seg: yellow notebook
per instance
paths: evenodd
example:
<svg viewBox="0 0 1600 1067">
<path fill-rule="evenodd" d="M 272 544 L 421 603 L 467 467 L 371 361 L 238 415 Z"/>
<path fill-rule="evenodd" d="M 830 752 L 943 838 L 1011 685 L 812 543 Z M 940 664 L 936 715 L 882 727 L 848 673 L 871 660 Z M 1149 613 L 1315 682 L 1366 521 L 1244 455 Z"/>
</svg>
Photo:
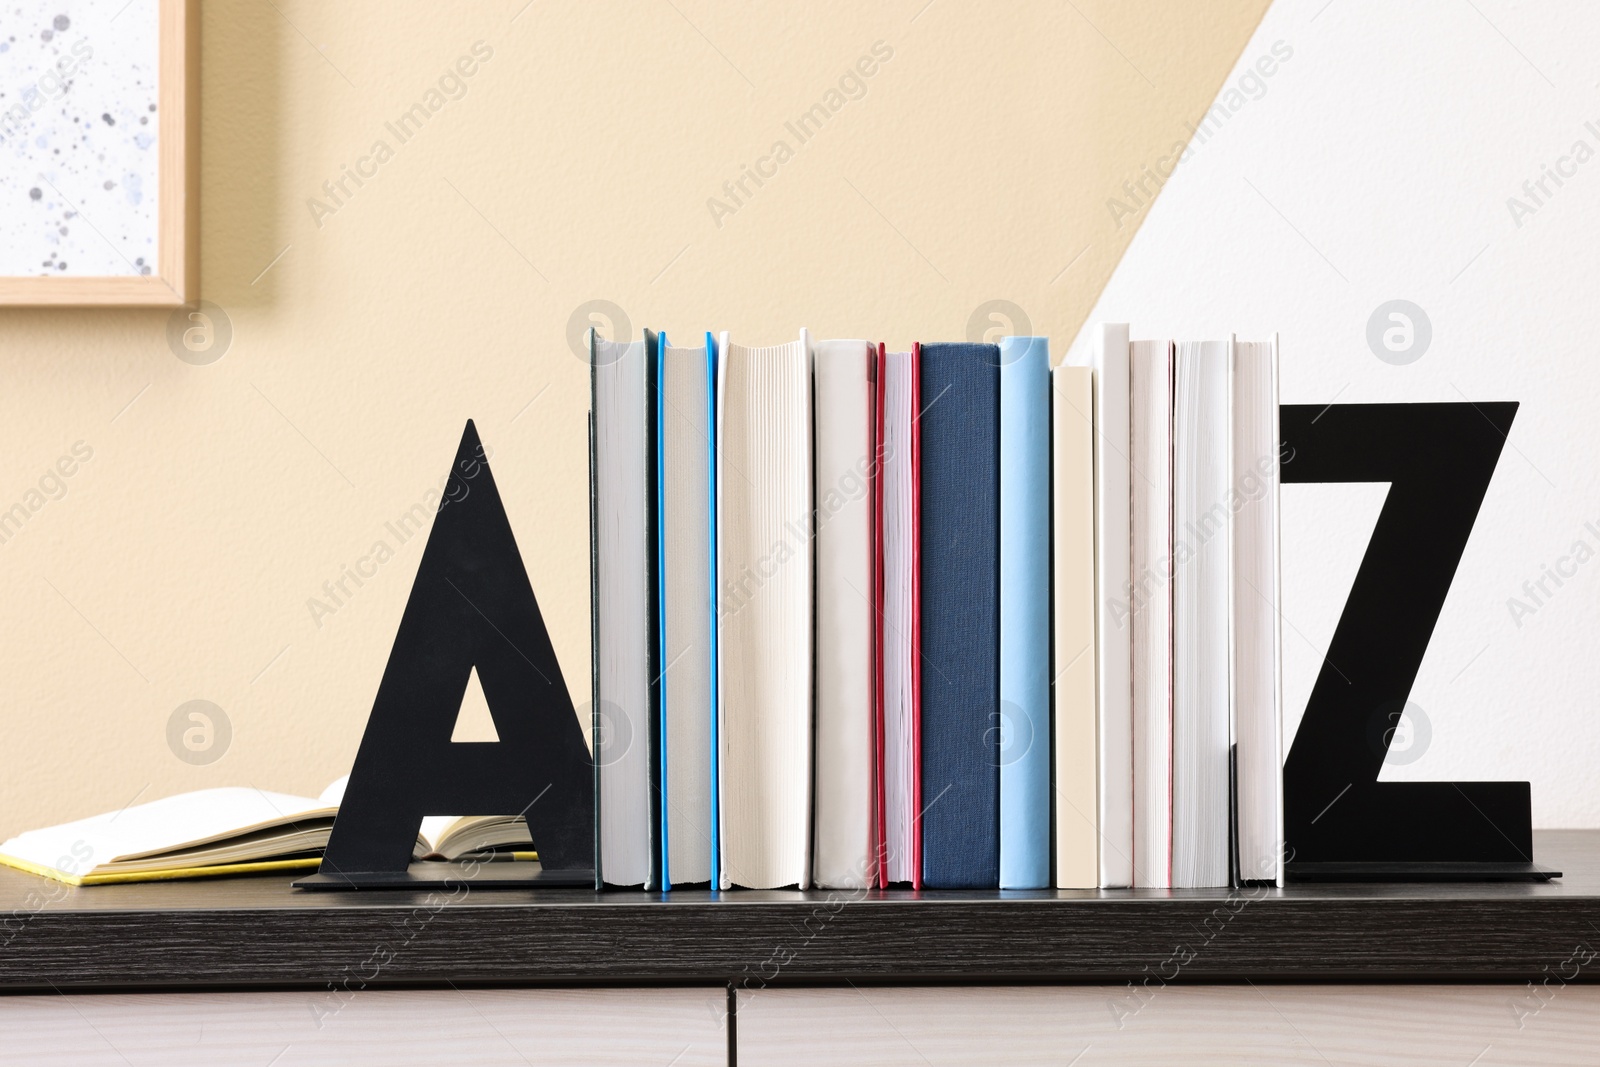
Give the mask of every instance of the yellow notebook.
<svg viewBox="0 0 1600 1067">
<path fill-rule="evenodd" d="M 316 799 L 269 792 L 249 787 L 226 787 L 195 791 L 48 828 L 26 832 L 0 844 L 0 863 L 73 885 L 164 880 L 316 867 L 328 840 L 346 781 L 341 777 Z M 435 817 L 424 819 L 414 851 L 413 859 L 457 860 L 466 857 L 536 859 L 525 820 L 517 816 Z"/>
</svg>

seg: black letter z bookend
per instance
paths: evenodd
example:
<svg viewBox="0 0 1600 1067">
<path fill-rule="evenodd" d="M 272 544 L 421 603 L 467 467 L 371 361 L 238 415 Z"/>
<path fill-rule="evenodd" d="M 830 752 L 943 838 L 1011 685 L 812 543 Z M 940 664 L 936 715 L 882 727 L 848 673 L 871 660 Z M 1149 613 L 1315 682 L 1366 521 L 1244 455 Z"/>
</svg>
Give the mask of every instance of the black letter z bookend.
<svg viewBox="0 0 1600 1067">
<path fill-rule="evenodd" d="M 296 884 L 306 888 L 407 887 L 439 885 L 593 885 L 595 793 L 592 761 L 510 525 L 473 424 L 468 422 L 446 484 L 319 873 Z M 423 863 L 407 872 L 424 815 L 524 815 L 541 863 L 479 862 L 469 873 L 446 863 Z M 499 741 L 452 742 L 452 734 L 472 669 L 476 668 Z"/>
<path fill-rule="evenodd" d="M 1342 881 L 1546 879 L 1559 873 L 1533 863 L 1530 792 L 1528 782 L 1380 782 L 1378 778 L 1516 412 L 1516 402 L 1484 403 L 1285 405 L 1280 409 L 1283 483 L 1386 482 L 1390 487 L 1285 763 L 1283 784 L 1290 879 Z"/>
</svg>

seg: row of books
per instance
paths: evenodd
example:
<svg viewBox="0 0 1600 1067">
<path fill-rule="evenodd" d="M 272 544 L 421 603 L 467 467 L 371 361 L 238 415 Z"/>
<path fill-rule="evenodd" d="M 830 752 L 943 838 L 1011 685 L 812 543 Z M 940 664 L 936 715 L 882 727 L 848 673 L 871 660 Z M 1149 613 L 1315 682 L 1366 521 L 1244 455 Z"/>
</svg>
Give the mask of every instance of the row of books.
<svg viewBox="0 0 1600 1067">
<path fill-rule="evenodd" d="M 998 344 L 928 343 L 897 353 L 865 340 L 798 340 L 758 349 L 707 334 L 684 347 L 648 330 L 640 341 L 589 337 L 594 740 L 600 877 L 615 886 L 1016 888 L 1225 885 L 1242 880 L 1282 880 L 1277 528 L 1277 347 L 1275 342 L 1129 342 L 1127 326 L 1100 327 L 1090 366 L 1052 366 L 1045 337 L 1005 337 Z"/>
</svg>

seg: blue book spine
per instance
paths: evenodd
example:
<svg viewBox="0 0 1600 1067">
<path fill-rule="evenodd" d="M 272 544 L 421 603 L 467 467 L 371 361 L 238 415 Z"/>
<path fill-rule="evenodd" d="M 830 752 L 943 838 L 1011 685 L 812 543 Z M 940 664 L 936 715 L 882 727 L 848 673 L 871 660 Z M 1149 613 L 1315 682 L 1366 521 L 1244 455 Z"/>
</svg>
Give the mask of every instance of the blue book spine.
<svg viewBox="0 0 1600 1067">
<path fill-rule="evenodd" d="M 930 888 L 994 889 L 999 886 L 999 834 L 1000 480 L 1000 355 L 997 345 L 954 343 L 925 345 L 920 348 L 920 511 L 921 815 L 923 884 Z"/>
<path fill-rule="evenodd" d="M 665 405 L 664 390 L 665 352 L 669 343 L 665 333 L 661 331 L 653 357 L 652 380 L 654 385 L 651 400 L 655 425 L 654 431 L 653 476 L 655 507 L 655 634 L 657 643 L 655 665 L 668 663 L 666 604 L 667 592 L 666 524 L 662 517 L 665 513 L 666 479 Z M 657 710 L 656 721 L 657 765 L 654 813 L 657 828 L 660 889 L 671 889 L 669 824 L 667 803 L 669 774 L 668 753 L 668 712 L 665 686 L 660 666 L 652 666 L 652 689 L 656 694 Z"/>
<path fill-rule="evenodd" d="M 1048 339 L 1040 337 L 1004 337 L 1000 344 L 1000 709 L 999 731 L 1000 821 L 999 884 L 1004 890 L 1050 887 L 1051 738 L 1049 657 L 1050 653 L 1050 380 Z"/>
</svg>

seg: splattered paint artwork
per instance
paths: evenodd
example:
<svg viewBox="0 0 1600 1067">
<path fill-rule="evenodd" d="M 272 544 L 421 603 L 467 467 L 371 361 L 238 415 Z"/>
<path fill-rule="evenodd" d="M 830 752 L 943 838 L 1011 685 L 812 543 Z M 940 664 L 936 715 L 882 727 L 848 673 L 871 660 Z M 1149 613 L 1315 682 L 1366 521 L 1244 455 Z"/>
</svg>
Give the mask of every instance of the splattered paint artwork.
<svg viewBox="0 0 1600 1067">
<path fill-rule="evenodd" d="M 158 130 L 158 0 L 0 0 L 0 276 L 104 277 L 150 275 L 158 262 L 159 183 Z"/>
</svg>

